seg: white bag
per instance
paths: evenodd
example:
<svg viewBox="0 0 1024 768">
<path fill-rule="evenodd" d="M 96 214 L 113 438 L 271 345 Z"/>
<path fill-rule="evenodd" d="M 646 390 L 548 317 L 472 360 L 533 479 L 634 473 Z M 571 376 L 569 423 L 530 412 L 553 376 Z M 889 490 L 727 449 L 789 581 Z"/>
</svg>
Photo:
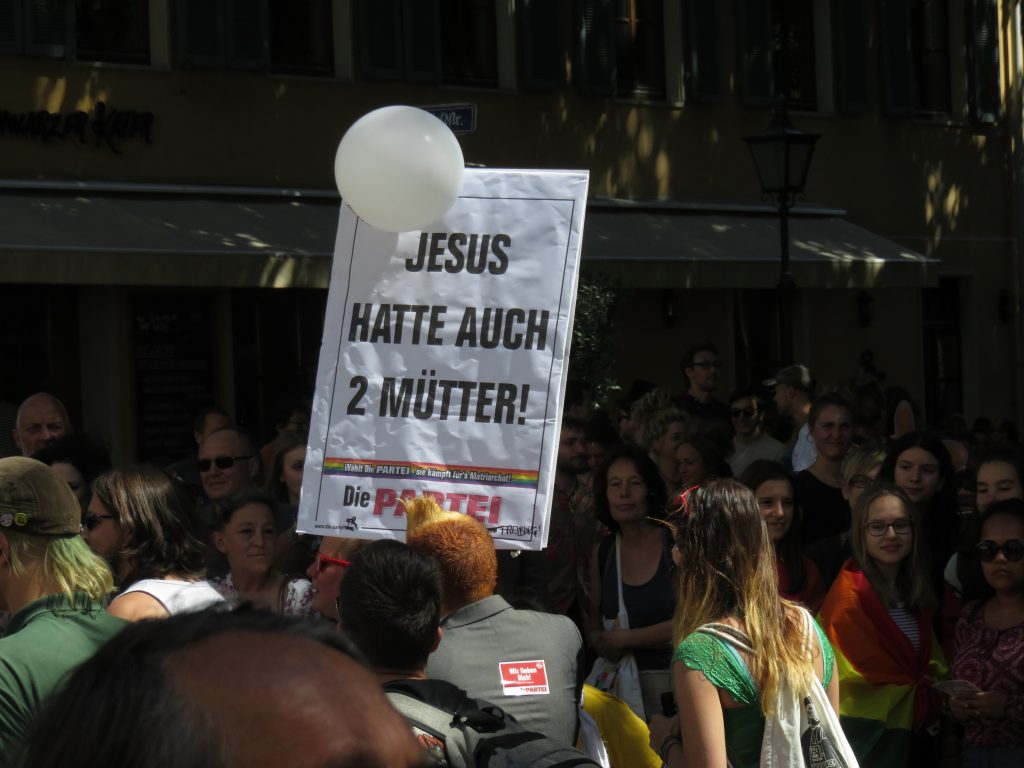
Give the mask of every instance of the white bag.
<svg viewBox="0 0 1024 768">
<path fill-rule="evenodd" d="M 785 681 L 780 687 L 774 715 L 766 718 L 760 758 L 760 768 L 859 768 L 857 758 L 844 734 L 838 716 L 834 711 L 820 680 L 814 674 L 810 691 L 801 696 Z M 745 652 L 754 654 L 749 637 L 735 628 L 722 625 L 705 625 L 697 630 L 711 634 Z M 810 614 L 801 608 L 804 627 L 803 643 L 808 657 L 812 655 L 812 644 L 816 637 Z"/>
<path fill-rule="evenodd" d="M 592 669 L 585 682 L 601 690 L 612 694 L 623 700 L 637 716 L 646 721 L 641 687 L 639 669 L 632 653 L 625 655 L 617 662 L 601 657 L 597 658 Z M 616 579 L 618 587 L 618 616 L 615 620 L 603 619 L 604 630 L 619 629 L 629 629 L 628 617 L 623 598 L 620 558 L 620 538 L 616 535 L 615 549 L 616 567 Z"/>
<path fill-rule="evenodd" d="M 578 703 L 578 710 L 580 721 L 579 735 L 577 741 L 577 748 L 587 757 L 593 760 L 603 768 L 611 768 L 609 756 L 598 726 L 596 722 L 584 708 L 584 695 L 581 689 L 580 699 Z"/>
</svg>

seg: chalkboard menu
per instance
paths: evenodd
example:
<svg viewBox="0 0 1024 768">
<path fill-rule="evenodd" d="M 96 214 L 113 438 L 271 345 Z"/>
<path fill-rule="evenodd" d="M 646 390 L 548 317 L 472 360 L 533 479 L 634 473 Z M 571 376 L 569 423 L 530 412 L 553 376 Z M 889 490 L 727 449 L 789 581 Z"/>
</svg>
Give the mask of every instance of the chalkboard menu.
<svg viewBox="0 0 1024 768">
<path fill-rule="evenodd" d="M 212 330 L 209 296 L 182 294 L 146 294 L 136 296 L 134 314 L 134 343 L 139 460 L 164 464 L 183 458 L 195 450 L 191 421 L 196 410 L 213 401 Z"/>
</svg>

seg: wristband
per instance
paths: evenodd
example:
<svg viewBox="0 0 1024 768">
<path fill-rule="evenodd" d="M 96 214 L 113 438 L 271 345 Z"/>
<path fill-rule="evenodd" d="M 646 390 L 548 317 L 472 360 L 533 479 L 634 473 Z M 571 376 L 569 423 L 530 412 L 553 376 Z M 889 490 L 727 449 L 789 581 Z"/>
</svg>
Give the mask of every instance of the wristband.
<svg viewBox="0 0 1024 768">
<path fill-rule="evenodd" d="M 676 734 L 670 734 L 663 742 L 659 753 L 663 764 L 667 765 L 668 761 L 668 756 L 673 746 L 681 746 L 682 744 L 680 736 Z"/>
</svg>

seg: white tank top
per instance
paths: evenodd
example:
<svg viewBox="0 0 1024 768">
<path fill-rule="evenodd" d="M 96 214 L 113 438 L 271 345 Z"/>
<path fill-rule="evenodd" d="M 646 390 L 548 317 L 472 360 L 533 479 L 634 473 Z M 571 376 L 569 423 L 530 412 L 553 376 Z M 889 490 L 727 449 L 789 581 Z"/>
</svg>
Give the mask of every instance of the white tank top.
<svg viewBox="0 0 1024 768">
<path fill-rule="evenodd" d="M 224 600 L 220 593 L 208 582 L 204 580 L 190 582 L 172 579 L 146 579 L 136 582 L 115 598 L 114 602 L 122 596 L 134 592 L 140 592 L 148 595 L 160 602 L 170 615 L 201 610 Z"/>
</svg>

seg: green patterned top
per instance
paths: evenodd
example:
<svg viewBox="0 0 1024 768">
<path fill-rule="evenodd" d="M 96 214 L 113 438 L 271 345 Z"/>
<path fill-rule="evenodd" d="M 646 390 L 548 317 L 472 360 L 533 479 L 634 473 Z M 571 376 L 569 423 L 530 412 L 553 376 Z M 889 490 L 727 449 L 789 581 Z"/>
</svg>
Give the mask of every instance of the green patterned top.
<svg viewBox="0 0 1024 768">
<path fill-rule="evenodd" d="M 765 721 L 760 706 L 756 685 L 739 653 L 725 641 L 703 632 L 694 632 L 683 640 L 676 649 L 673 660 L 681 662 L 691 669 L 702 672 L 715 687 L 726 691 L 742 706 L 723 709 L 727 753 L 733 768 L 757 767 L 760 762 L 760 751 Z M 829 685 L 834 669 L 834 654 L 831 646 L 820 627 L 814 623 L 824 658 L 824 686 Z"/>
</svg>

